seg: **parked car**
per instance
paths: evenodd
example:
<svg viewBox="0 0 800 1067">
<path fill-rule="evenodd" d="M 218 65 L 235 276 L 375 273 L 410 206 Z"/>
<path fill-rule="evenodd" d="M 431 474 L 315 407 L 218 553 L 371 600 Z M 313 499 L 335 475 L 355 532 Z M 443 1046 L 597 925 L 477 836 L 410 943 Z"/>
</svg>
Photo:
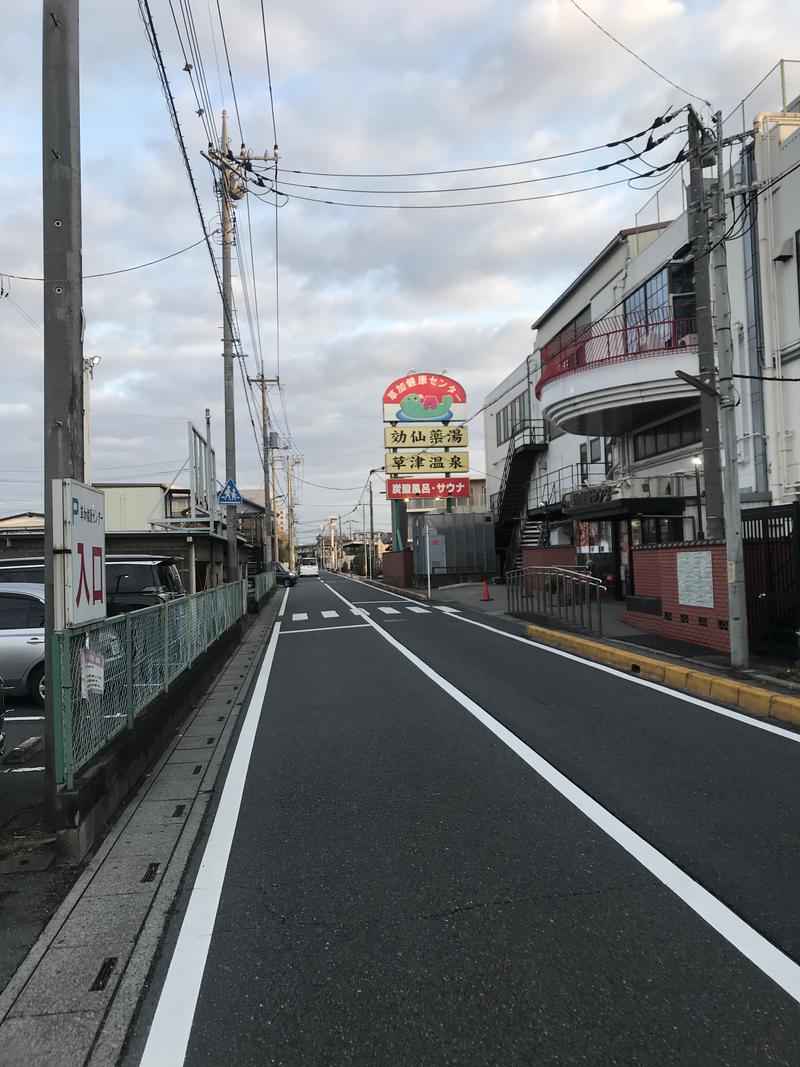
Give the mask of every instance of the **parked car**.
<svg viewBox="0 0 800 1067">
<path fill-rule="evenodd" d="M 140 555 L 106 555 L 106 587 L 107 615 L 112 616 L 170 600 L 185 594 L 175 557 L 164 557 L 144 554 Z M 19 582 L 44 583 L 44 561 L 42 557 L 0 560 L 0 583 Z"/>
<path fill-rule="evenodd" d="M 30 695 L 42 705 L 44 702 L 45 637 L 44 632 L 44 584 L 26 583 L 9 583 L 0 585 L 0 675 L 5 693 L 12 695 Z"/>
<path fill-rule="evenodd" d="M 275 568 L 276 584 L 280 585 L 286 588 L 293 586 L 297 584 L 297 575 L 296 571 L 290 569 L 280 561 L 275 561 Z"/>
<path fill-rule="evenodd" d="M 310 556 L 300 557 L 298 572 L 300 576 L 318 576 L 319 572 L 318 562 L 316 557 Z"/>
</svg>

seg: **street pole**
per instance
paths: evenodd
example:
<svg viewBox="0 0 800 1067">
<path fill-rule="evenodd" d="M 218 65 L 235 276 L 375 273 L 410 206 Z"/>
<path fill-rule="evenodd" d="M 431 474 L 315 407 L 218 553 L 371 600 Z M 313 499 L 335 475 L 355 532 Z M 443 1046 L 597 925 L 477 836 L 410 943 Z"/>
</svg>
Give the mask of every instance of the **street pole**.
<svg viewBox="0 0 800 1067">
<path fill-rule="evenodd" d="M 701 507 L 702 501 L 700 475 L 700 468 L 702 461 L 700 457 L 695 457 L 691 460 L 694 466 L 697 509 L 697 527 L 696 536 L 698 540 L 704 540 L 704 533 L 702 521 L 702 512 Z"/>
<path fill-rule="evenodd" d="M 268 395 L 267 389 L 268 381 L 262 374 L 254 378 L 247 378 L 250 383 L 260 385 L 262 398 L 262 439 L 264 482 L 264 497 L 265 498 L 263 548 L 264 570 L 270 570 L 273 559 L 277 559 L 277 552 L 273 557 L 273 539 L 274 509 L 272 505 L 272 495 L 270 481 L 271 451 L 270 442 Z"/>
<path fill-rule="evenodd" d="M 369 578 L 373 579 L 374 563 L 374 518 L 373 503 L 372 470 L 369 479 L 369 500 L 370 522 L 369 560 Z"/>
<path fill-rule="evenodd" d="M 690 232 L 695 270 L 696 315 L 699 359 L 699 377 L 710 389 L 700 393 L 703 452 L 705 479 L 706 529 L 708 537 L 714 540 L 723 540 L 724 533 L 722 483 L 720 465 L 720 445 L 714 357 L 714 338 L 710 278 L 708 258 L 709 240 L 703 173 L 703 127 L 691 106 L 688 111 L 690 184 Z"/>
<path fill-rule="evenodd" d="M 232 245 L 232 202 L 228 170 L 223 167 L 220 172 L 220 184 L 222 231 L 223 336 L 225 448 L 225 471 L 226 481 L 236 482 L 235 403 L 234 382 L 234 353 L 231 255 Z M 225 508 L 227 537 L 225 575 L 226 582 L 237 581 L 239 576 L 237 530 L 238 524 L 238 507 L 228 504 Z M 222 150 L 223 156 L 229 149 L 227 111 L 222 111 Z"/>
<path fill-rule="evenodd" d="M 426 559 L 427 581 L 427 591 L 428 601 L 431 597 L 431 575 L 430 552 L 430 527 L 427 520 L 425 521 L 426 547 Z"/>
<path fill-rule="evenodd" d="M 363 532 L 362 536 L 363 554 L 363 568 L 365 578 L 367 575 L 367 534 L 366 511 L 366 501 L 362 498 L 362 528 Z"/>
<path fill-rule="evenodd" d="M 45 797 L 49 818 L 54 824 L 56 809 L 54 691 L 50 652 L 57 621 L 55 615 L 54 523 L 54 480 L 68 478 L 84 481 L 83 432 L 83 330 L 79 66 L 79 0 L 47 0 L 43 5 L 42 83 L 43 268 L 44 362 L 44 458 L 45 650 Z"/>
<path fill-rule="evenodd" d="M 287 499 L 288 521 L 288 543 L 289 569 L 295 570 L 295 534 L 294 511 L 293 478 L 293 472 L 294 462 L 293 457 L 285 456 L 287 479 Z"/>
<path fill-rule="evenodd" d="M 733 384 L 734 361 L 725 239 L 725 204 L 722 113 L 718 111 L 714 116 L 717 136 L 717 183 L 715 189 L 712 231 L 712 257 L 715 290 L 720 392 L 719 413 L 724 451 L 722 467 L 729 615 L 729 628 L 731 667 L 745 669 L 749 666 L 749 653 L 740 492 L 738 470 L 738 447 L 735 410 L 740 401 Z"/>
</svg>

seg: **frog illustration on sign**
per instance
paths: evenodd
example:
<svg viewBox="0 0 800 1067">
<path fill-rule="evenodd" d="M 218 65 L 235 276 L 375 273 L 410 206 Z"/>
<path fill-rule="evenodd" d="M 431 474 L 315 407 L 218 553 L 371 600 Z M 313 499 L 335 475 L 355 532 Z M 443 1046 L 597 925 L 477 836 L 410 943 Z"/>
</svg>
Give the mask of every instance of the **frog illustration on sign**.
<svg viewBox="0 0 800 1067">
<path fill-rule="evenodd" d="M 440 402 L 435 396 L 412 393 L 403 398 L 397 416 L 397 421 L 433 421 L 446 422 L 452 419 L 452 397 L 448 395 L 443 396 Z"/>
</svg>

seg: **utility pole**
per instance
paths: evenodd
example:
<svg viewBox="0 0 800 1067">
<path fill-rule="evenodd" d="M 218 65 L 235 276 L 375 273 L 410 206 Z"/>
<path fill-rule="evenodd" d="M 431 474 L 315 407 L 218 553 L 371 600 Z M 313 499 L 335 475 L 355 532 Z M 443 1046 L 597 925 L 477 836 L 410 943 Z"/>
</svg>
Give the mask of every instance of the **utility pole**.
<svg viewBox="0 0 800 1067">
<path fill-rule="evenodd" d="M 289 569 L 295 569 L 295 526 L 293 481 L 294 458 L 287 455 L 285 458 L 286 462 L 287 484 L 288 528 L 288 539 Z"/>
<path fill-rule="evenodd" d="M 277 505 L 273 510 L 273 559 L 277 562 L 280 558 L 279 535 L 277 517 Z M 277 497 L 276 463 L 274 442 L 270 441 L 270 459 L 271 481 L 274 496 Z"/>
<path fill-rule="evenodd" d="M 269 424 L 268 384 L 279 384 L 277 378 L 265 378 L 263 373 L 254 378 L 247 377 L 249 382 L 260 386 L 262 399 L 262 437 L 264 480 L 265 508 L 264 537 L 264 562 L 265 570 L 270 568 L 273 558 L 277 560 L 277 549 L 273 557 L 273 550 L 274 512 L 270 482 L 271 456 L 271 448 Z"/>
<path fill-rule="evenodd" d="M 43 4 L 42 117 L 44 377 L 45 643 L 44 649 L 52 649 L 55 620 L 53 485 L 56 479 L 70 478 L 84 481 L 83 428 L 83 370 L 82 251 L 79 86 L 79 0 L 48 0 Z M 45 656 L 45 747 L 46 803 L 50 819 L 55 821 L 56 807 L 54 695 L 50 654 Z"/>
<path fill-rule="evenodd" d="M 729 629 L 731 664 L 733 668 L 746 669 L 749 664 L 749 652 L 738 458 L 738 447 L 735 409 L 739 402 L 733 383 L 733 345 L 731 329 L 725 233 L 725 203 L 722 114 L 718 111 L 714 116 L 717 136 L 717 182 L 715 189 L 712 225 L 712 249 L 720 384 L 719 412 L 724 450 L 722 470 L 729 612 Z"/>
<path fill-rule="evenodd" d="M 372 472 L 371 470 L 369 480 L 369 500 L 370 522 L 369 566 L 369 578 L 373 579 L 374 561 L 373 563 L 374 551 L 374 520 L 373 501 Z"/>
<path fill-rule="evenodd" d="M 708 258 L 709 242 L 703 171 L 705 165 L 712 165 L 703 138 L 703 127 L 693 108 L 688 109 L 690 185 L 690 232 L 695 270 L 696 315 L 699 359 L 699 379 L 709 388 L 700 392 L 703 455 L 705 476 L 706 532 L 709 539 L 722 540 L 724 536 L 722 485 L 720 466 L 720 446 L 714 356 L 714 339 L 710 279 Z M 704 156 L 710 160 L 704 165 Z"/>
<path fill-rule="evenodd" d="M 242 144 L 238 156 L 231 152 L 226 110 L 222 111 L 222 133 L 220 149 L 209 145 L 208 152 L 202 154 L 219 170 L 222 228 L 223 345 L 224 373 L 226 480 L 236 481 L 235 413 L 234 394 L 234 352 L 231 253 L 233 241 L 233 220 L 232 201 L 246 196 L 247 186 L 243 169 L 252 160 L 276 161 L 279 157 L 277 144 L 272 154 L 254 155 Z M 237 532 L 238 522 L 238 508 L 229 504 L 226 508 L 227 524 L 226 582 L 238 580 L 239 573 Z"/>
</svg>

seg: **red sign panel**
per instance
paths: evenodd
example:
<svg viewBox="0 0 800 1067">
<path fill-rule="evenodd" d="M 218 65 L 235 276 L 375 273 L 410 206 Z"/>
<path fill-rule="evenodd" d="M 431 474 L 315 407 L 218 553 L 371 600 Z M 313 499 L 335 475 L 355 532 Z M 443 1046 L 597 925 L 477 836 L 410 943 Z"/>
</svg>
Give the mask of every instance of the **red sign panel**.
<svg viewBox="0 0 800 1067">
<path fill-rule="evenodd" d="M 387 479 L 387 499 L 392 500 L 414 498 L 468 498 L 470 494 L 470 483 L 468 478 L 436 479 Z"/>
<path fill-rule="evenodd" d="M 425 373 L 411 373 L 389 384 L 383 395 L 384 421 L 393 422 L 440 422 L 459 421 L 466 417 L 466 392 L 461 384 L 447 376 Z"/>
</svg>

